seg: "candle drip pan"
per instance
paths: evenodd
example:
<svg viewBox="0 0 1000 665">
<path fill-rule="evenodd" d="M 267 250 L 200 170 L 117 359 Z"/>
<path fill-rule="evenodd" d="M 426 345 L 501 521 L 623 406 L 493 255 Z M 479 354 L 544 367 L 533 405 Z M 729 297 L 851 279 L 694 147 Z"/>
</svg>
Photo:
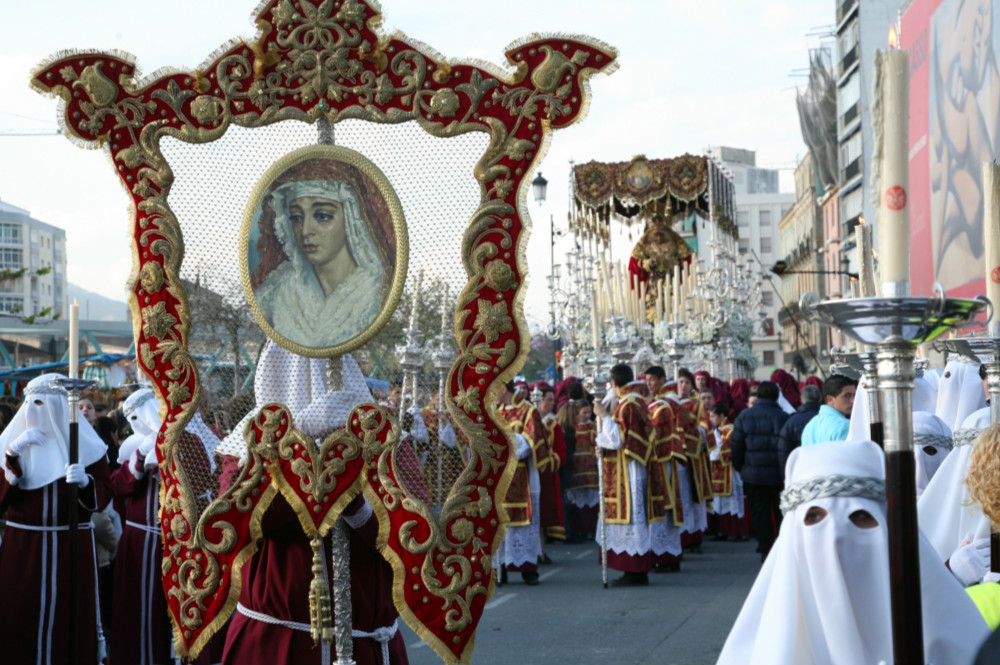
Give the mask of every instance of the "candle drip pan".
<svg viewBox="0 0 1000 665">
<path fill-rule="evenodd" d="M 807 293 L 802 298 L 799 305 L 802 312 L 808 319 L 838 328 L 849 337 L 866 345 L 876 345 L 892 337 L 901 338 L 916 344 L 932 341 L 944 333 L 978 323 L 985 326 L 988 321 L 978 322 L 974 320 L 977 315 L 987 309 L 989 302 L 984 298 L 971 299 L 945 298 L 942 293 L 934 297 L 874 297 L 819 301 L 814 293 Z"/>
</svg>

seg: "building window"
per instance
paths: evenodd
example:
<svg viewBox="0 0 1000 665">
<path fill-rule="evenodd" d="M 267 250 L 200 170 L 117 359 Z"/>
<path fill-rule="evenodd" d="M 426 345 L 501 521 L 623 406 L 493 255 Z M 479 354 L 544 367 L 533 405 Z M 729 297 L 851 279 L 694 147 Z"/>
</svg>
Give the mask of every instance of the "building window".
<svg viewBox="0 0 1000 665">
<path fill-rule="evenodd" d="M 769 254 L 772 252 L 771 237 L 760 237 L 760 249 L 761 253 L 765 254 Z"/>
<path fill-rule="evenodd" d="M 0 243 L 7 244 L 14 244 L 20 246 L 22 242 L 22 229 L 19 224 L 5 223 L 0 223 Z"/>
<path fill-rule="evenodd" d="M 772 350 L 764 350 L 762 356 L 762 364 L 766 366 L 773 366 L 775 362 L 775 352 Z"/>
<path fill-rule="evenodd" d="M 23 266 L 23 250 L 11 248 L 0 248 L 0 269 L 20 270 Z"/>
<path fill-rule="evenodd" d="M 773 298 L 773 293 L 770 291 L 763 291 L 761 294 L 762 302 L 762 306 L 769 307 L 773 306 L 774 299 Z"/>
<path fill-rule="evenodd" d="M 759 223 L 761 228 L 771 225 L 771 209 L 759 209 Z"/>
<path fill-rule="evenodd" d="M 738 227 L 749 227 L 750 222 L 749 219 L 749 211 L 745 209 L 739 209 L 737 212 L 737 221 Z"/>
<path fill-rule="evenodd" d="M 0 312 L 7 313 L 23 313 L 23 298 L 0 296 Z"/>
<path fill-rule="evenodd" d="M 740 255 L 745 254 L 749 251 L 749 238 L 739 238 L 739 251 Z"/>
<path fill-rule="evenodd" d="M 842 198 L 840 202 L 840 219 L 845 223 L 861 214 L 863 207 L 863 188 L 859 187 L 852 191 Z"/>
</svg>

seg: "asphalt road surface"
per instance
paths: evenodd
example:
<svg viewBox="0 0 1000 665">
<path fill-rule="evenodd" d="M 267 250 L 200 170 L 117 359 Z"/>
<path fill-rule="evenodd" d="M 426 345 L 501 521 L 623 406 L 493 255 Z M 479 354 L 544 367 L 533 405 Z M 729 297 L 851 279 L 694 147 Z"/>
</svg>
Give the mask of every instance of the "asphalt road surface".
<svg viewBox="0 0 1000 665">
<path fill-rule="evenodd" d="M 541 585 L 526 587 L 517 573 L 511 574 L 509 583 L 499 587 L 487 605 L 477 631 L 473 664 L 629 665 L 705 665 L 714 663 L 761 566 L 754 539 L 746 542 L 714 541 L 707 537 L 700 554 L 685 553 L 681 573 L 651 574 L 649 587 L 602 588 L 597 546 L 593 543 L 546 546 L 554 564 L 540 566 Z M 436 665 L 443 661 L 400 621 L 411 665 Z M 609 570 L 609 580 L 620 574 Z"/>
</svg>

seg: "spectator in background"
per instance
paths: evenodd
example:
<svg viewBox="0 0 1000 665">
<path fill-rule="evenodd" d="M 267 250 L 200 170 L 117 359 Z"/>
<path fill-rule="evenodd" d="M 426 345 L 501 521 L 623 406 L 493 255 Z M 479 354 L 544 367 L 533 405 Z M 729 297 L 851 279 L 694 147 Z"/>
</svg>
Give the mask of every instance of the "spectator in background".
<svg viewBox="0 0 1000 665">
<path fill-rule="evenodd" d="M 850 427 L 850 416 L 853 409 L 854 400 L 857 389 L 857 381 L 843 375 L 834 375 L 824 383 L 824 390 L 825 404 L 821 406 L 817 415 L 805 426 L 801 436 L 801 445 L 806 446 L 818 443 L 832 441 L 846 441 Z"/>
<path fill-rule="evenodd" d="M 706 420 L 715 403 L 715 392 L 709 387 L 700 389 L 698 396 L 702 406 L 702 410 L 705 415 Z"/>
<path fill-rule="evenodd" d="M 769 380 L 759 383 L 755 405 L 737 416 L 732 436 L 732 465 L 734 470 L 740 473 L 744 483 L 744 489 L 749 505 L 752 525 L 757 537 L 762 561 L 764 561 L 774 542 L 781 522 L 781 513 L 779 509 L 779 498 L 783 483 L 778 464 L 778 440 L 780 432 L 789 417 L 778 404 L 779 387 Z"/>
<path fill-rule="evenodd" d="M 791 451 L 800 446 L 803 431 L 806 426 L 820 411 L 822 395 L 819 388 L 814 385 L 808 384 L 802 388 L 801 393 L 802 404 L 783 426 L 779 435 L 778 456 L 779 470 L 784 481 L 786 463 Z"/>
<path fill-rule="evenodd" d="M 92 426 L 97 416 L 96 409 L 94 403 L 90 397 L 79 397 L 78 406 L 81 414 Z"/>
</svg>

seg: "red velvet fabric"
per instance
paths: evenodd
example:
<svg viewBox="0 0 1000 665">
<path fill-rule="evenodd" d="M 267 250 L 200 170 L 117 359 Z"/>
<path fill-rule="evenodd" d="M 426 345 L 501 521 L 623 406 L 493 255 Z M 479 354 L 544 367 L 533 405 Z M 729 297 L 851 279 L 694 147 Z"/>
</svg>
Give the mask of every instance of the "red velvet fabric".
<svg viewBox="0 0 1000 665">
<path fill-rule="evenodd" d="M 309 588 L 311 581 L 312 551 L 310 543 L 293 511 L 280 493 L 265 513 L 262 523 L 264 536 L 258 552 L 243 566 L 240 602 L 243 606 L 281 620 L 310 624 Z M 393 572 L 376 548 L 377 522 L 373 517 L 359 530 L 350 530 L 350 561 L 351 597 L 354 629 L 370 632 L 377 628 L 392 625 L 398 616 L 392 601 Z M 310 633 L 254 620 L 236 611 L 233 616 L 226 640 L 223 663 L 233 665 L 320 665 L 321 650 L 313 646 Z M 354 660 L 359 663 L 381 663 L 381 647 L 371 638 L 355 638 L 354 643 Z M 402 635 L 398 631 L 390 643 L 390 662 L 394 665 L 408 663 Z M 332 570 L 329 539 L 326 539 L 327 570 Z"/>
<path fill-rule="evenodd" d="M 64 478 L 37 489 L 22 490 L 9 484 L 4 475 L 0 473 L 0 515 L 5 511 L 8 522 L 0 548 L 0 625 L 4 639 L 3 653 L 0 659 L 3 663 L 49 663 L 56 665 L 69 662 L 69 648 L 75 650 L 77 662 L 90 665 L 98 662 L 96 555 L 92 529 L 80 529 L 77 534 L 78 560 L 69 560 L 69 531 L 39 531 L 16 528 L 12 523 L 36 526 L 65 526 L 68 522 L 68 488 Z M 89 522 L 91 513 L 102 510 L 111 499 L 108 464 L 105 457 L 85 468 L 94 481 L 79 491 L 78 519 L 81 524 Z M 69 608 L 67 589 L 70 565 L 78 570 L 78 644 L 70 645 L 68 640 Z M 8 463 L 17 473 L 19 465 Z"/>
</svg>

